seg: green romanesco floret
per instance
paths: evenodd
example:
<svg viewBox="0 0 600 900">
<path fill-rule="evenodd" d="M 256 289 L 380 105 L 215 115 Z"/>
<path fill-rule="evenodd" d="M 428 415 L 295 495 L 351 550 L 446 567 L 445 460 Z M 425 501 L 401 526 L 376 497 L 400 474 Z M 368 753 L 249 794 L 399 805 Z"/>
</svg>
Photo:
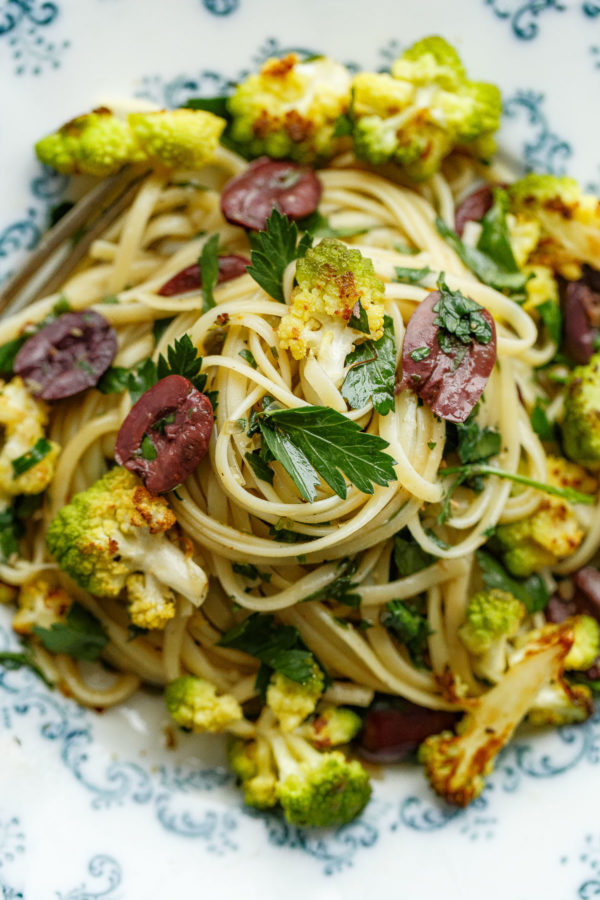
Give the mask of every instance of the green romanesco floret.
<svg viewBox="0 0 600 900">
<path fill-rule="evenodd" d="M 77 494 L 57 514 L 48 527 L 46 538 L 48 548 L 62 569 L 83 588 L 101 597 L 117 597 L 125 587 L 133 589 L 132 605 L 141 603 L 139 580 L 128 583 L 129 576 L 140 573 L 151 578 L 146 596 L 147 603 L 158 586 L 163 586 L 157 597 L 157 615 L 162 617 L 172 589 L 198 606 L 206 596 L 207 578 L 203 570 L 176 544 L 176 533 L 172 529 L 177 520 L 166 499 L 149 493 L 137 477 L 124 468 L 115 467 L 85 491 Z M 150 613 L 146 605 L 143 617 L 149 621 Z"/>
<path fill-rule="evenodd" d="M 292 680 L 280 672 L 276 672 L 272 675 L 267 689 L 266 700 L 267 704 L 275 714 L 283 731 L 292 731 L 296 728 L 313 712 L 323 692 L 325 679 L 321 669 L 315 662 L 313 676 L 302 683 Z"/>
<path fill-rule="evenodd" d="M 3 429 L 3 443 L 0 452 L 0 500 L 7 502 L 12 497 L 22 494 L 37 494 L 43 492 L 48 486 L 53 478 L 57 458 L 60 452 L 60 445 L 53 441 L 46 441 L 45 432 L 48 416 L 46 404 L 32 397 L 21 378 L 17 376 L 7 382 L 0 381 L 0 425 Z M 45 441 L 44 453 L 40 461 L 29 467 L 18 475 L 12 463 L 34 450 L 39 441 Z"/>
<path fill-rule="evenodd" d="M 147 164 L 168 167 L 199 168 L 212 158 L 225 124 L 224 120 L 208 112 L 184 109 L 142 113 L 131 113 L 126 120 L 120 119 L 107 108 L 103 107 L 76 118 L 62 126 L 59 130 L 41 139 L 35 146 L 36 153 L 41 162 L 65 174 L 85 174 L 104 176 L 116 172 L 126 164 Z"/>
<path fill-rule="evenodd" d="M 536 512 L 524 519 L 498 526 L 495 533 L 495 540 L 500 546 L 504 563 L 512 574 L 525 577 L 574 553 L 582 541 L 584 533 L 570 504 L 558 496 L 545 495 Z M 547 483 L 559 487 L 571 487 L 587 493 L 594 493 L 597 484 L 582 468 L 562 458 L 548 456 Z"/>
<path fill-rule="evenodd" d="M 570 459 L 590 468 L 596 469 L 600 468 L 600 353 L 595 353 L 586 365 L 576 367 L 572 372 L 566 387 L 565 408 L 562 426 L 563 447 L 566 454 Z"/>
<path fill-rule="evenodd" d="M 242 710 L 237 700 L 230 694 L 218 695 L 215 685 L 205 679 L 190 675 L 184 675 L 167 684 L 165 691 L 165 699 L 168 711 L 176 723 L 182 728 L 196 732 L 222 733 L 226 731 L 229 727 L 243 718 Z"/>
<path fill-rule="evenodd" d="M 574 179 L 564 176 L 530 174 L 509 186 L 510 208 L 523 228 L 530 222 L 538 229 L 538 240 L 530 262 L 544 264 L 570 279 L 580 278 L 582 262 L 596 265 L 600 254 L 600 203 L 597 197 L 584 193 Z"/>
<path fill-rule="evenodd" d="M 272 158 L 291 159 L 301 163 L 321 162 L 334 155 L 344 145 L 334 134 L 337 119 L 346 112 L 350 103 L 351 76 L 345 66 L 326 57 L 320 57 L 303 61 L 293 52 L 284 57 L 268 59 L 258 73 L 251 75 L 239 85 L 228 101 L 228 109 L 232 117 L 226 136 L 241 154 L 248 158 L 266 155 Z"/>
<path fill-rule="evenodd" d="M 259 809 L 265 809 L 277 805 L 277 785 L 278 781 L 269 742 L 261 736 L 249 742 L 237 739 L 232 742 L 229 749 L 229 760 L 232 770 L 240 781 L 246 805 Z"/>
<path fill-rule="evenodd" d="M 353 102 L 352 107 L 354 150 L 358 157 L 376 165 L 390 161 L 400 165 L 409 177 L 418 180 L 429 178 L 438 170 L 443 159 L 457 146 L 470 148 L 477 156 L 489 157 L 496 148 L 492 136 L 499 126 L 501 107 L 500 91 L 495 85 L 470 81 L 454 48 L 440 37 L 432 36 L 419 41 L 411 47 L 392 65 L 391 74 L 360 73 L 353 79 Z"/>
<path fill-rule="evenodd" d="M 337 388 L 341 385 L 345 376 L 345 359 L 357 343 L 368 336 L 349 326 L 348 323 L 359 302 L 366 314 L 372 340 L 382 337 L 384 322 L 384 284 L 375 273 L 372 261 L 354 249 L 335 239 L 326 238 L 299 260 L 296 267 L 296 285 L 292 291 L 289 311 L 281 320 L 278 332 L 281 347 L 290 350 L 295 359 L 315 358 Z"/>
<path fill-rule="evenodd" d="M 327 705 L 318 710 L 316 715 L 296 729 L 296 734 L 306 739 L 318 749 L 326 749 L 349 743 L 359 732 L 363 724 L 360 716 L 351 709 Z"/>
<path fill-rule="evenodd" d="M 507 653 L 508 641 L 517 634 L 526 613 L 524 605 L 510 593 L 495 588 L 475 594 L 469 602 L 466 613 L 466 619 L 459 629 L 459 637 L 468 650 L 474 657 L 474 671 L 480 677 L 492 682 L 500 680 L 508 664 Z"/>
<path fill-rule="evenodd" d="M 550 726 L 557 727 L 565 725 L 580 723 L 588 719 L 593 712 L 593 699 L 591 690 L 587 685 L 579 684 L 570 684 L 563 679 L 544 686 L 539 692 L 527 714 L 527 721 L 536 726 Z"/>
<path fill-rule="evenodd" d="M 499 682 L 478 698 L 460 722 L 455 734 L 449 730 L 427 738 L 419 750 L 419 759 L 434 790 L 448 802 L 465 807 L 482 792 L 486 777 L 492 771 L 496 755 L 510 739 L 515 729 L 533 706 L 541 690 L 547 685 L 559 682 L 562 677 L 565 658 L 573 642 L 573 623 L 568 619 L 559 625 L 548 625 L 536 632 L 531 633 L 519 660 L 510 666 Z"/>
<path fill-rule="evenodd" d="M 149 573 L 136 573 L 128 577 L 126 581 L 126 589 L 129 603 L 128 610 L 131 622 L 138 627 L 151 630 L 163 629 L 170 619 L 174 617 L 176 611 L 175 596 L 172 590 L 166 585 L 162 584 Z"/>
<path fill-rule="evenodd" d="M 578 615 L 573 618 L 574 628 L 574 642 L 565 660 L 565 670 L 586 670 L 593 666 L 600 652 L 600 625 L 596 619 L 587 615 Z"/>
<path fill-rule="evenodd" d="M 20 587 L 18 595 L 18 609 L 12 621 L 12 628 L 21 635 L 32 635 L 34 627 L 49 628 L 54 624 L 64 621 L 72 603 L 72 599 L 63 588 L 51 582 L 47 578 L 40 576 L 30 581 L 26 582 Z"/>
</svg>

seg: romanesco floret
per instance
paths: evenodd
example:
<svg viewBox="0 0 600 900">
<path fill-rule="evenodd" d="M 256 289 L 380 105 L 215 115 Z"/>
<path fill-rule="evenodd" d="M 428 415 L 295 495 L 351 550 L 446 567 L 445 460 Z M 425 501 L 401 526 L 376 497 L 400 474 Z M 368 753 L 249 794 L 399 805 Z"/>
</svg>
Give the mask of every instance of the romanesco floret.
<svg viewBox="0 0 600 900">
<path fill-rule="evenodd" d="M 495 85 L 469 81 L 458 55 L 452 46 L 439 36 L 424 38 L 412 46 L 392 65 L 391 74 L 360 73 L 353 80 L 353 102 L 352 106 L 354 150 L 358 157 L 374 164 L 392 161 L 402 166 L 408 176 L 416 180 L 428 179 L 438 170 L 443 159 L 457 146 L 467 146 L 478 156 L 489 158 L 496 147 L 491 135 L 498 129 L 501 110 L 500 92 Z"/>
<path fill-rule="evenodd" d="M 137 580 L 128 583 L 129 576 L 140 573 L 153 579 L 147 583 L 146 603 L 142 617 L 150 622 L 151 616 L 148 605 L 156 588 L 156 617 L 164 617 L 165 605 L 169 606 L 170 589 L 181 594 L 198 606 L 203 600 L 207 590 L 207 577 L 203 570 L 171 540 L 168 532 L 177 522 L 166 498 L 150 494 L 135 475 L 123 468 L 115 467 L 85 491 L 77 494 L 57 514 L 48 527 L 46 538 L 48 548 L 59 564 L 80 586 L 99 596 L 116 597 L 126 586 L 133 589 L 132 605 L 141 611 L 140 585 Z"/>
<path fill-rule="evenodd" d="M 475 594 L 470 600 L 466 612 L 466 619 L 459 629 L 459 637 L 468 650 L 474 657 L 474 671 L 480 677 L 491 682 L 497 682 L 502 676 L 508 664 L 507 652 L 509 639 L 515 636 L 525 616 L 526 611 L 524 605 L 510 593 L 495 588 Z"/>
<path fill-rule="evenodd" d="M 270 746 L 267 740 L 259 736 L 255 740 L 248 742 L 241 740 L 233 741 L 229 749 L 229 759 L 232 770 L 241 783 L 245 803 L 249 806 L 259 809 L 265 809 L 277 805 L 277 778 Z"/>
<path fill-rule="evenodd" d="M 347 111 L 350 101 L 351 77 L 346 67 L 326 57 L 321 57 L 303 61 L 293 52 L 281 59 L 273 58 L 266 61 L 259 72 L 251 75 L 241 83 L 228 101 L 228 109 L 233 118 L 226 134 L 240 153 L 248 158 L 266 155 L 272 158 L 284 158 L 303 163 L 310 163 L 322 161 L 334 155 L 341 146 L 341 141 L 333 135 L 337 119 Z"/>
<path fill-rule="evenodd" d="M 237 700 L 230 694 L 217 695 L 216 687 L 208 680 L 191 675 L 184 675 L 169 683 L 165 689 L 165 699 L 168 711 L 177 724 L 182 728 L 196 732 L 223 733 L 234 723 L 240 721 L 243 717 L 242 710 Z"/>
<path fill-rule="evenodd" d="M 59 130 L 41 139 L 35 146 L 36 153 L 41 162 L 65 174 L 85 174 L 104 176 L 116 172 L 127 163 L 145 163 L 172 167 L 199 168 L 212 158 L 225 124 L 224 120 L 208 112 L 184 109 L 130 114 L 126 121 L 115 116 L 109 109 L 103 107 L 76 118 L 62 126 Z"/>
<path fill-rule="evenodd" d="M 315 663 L 313 676 L 302 683 L 292 680 L 280 672 L 275 672 L 272 676 L 267 690 L 266 699 L 267 704 L 275 714 L 283 731 L 291 731 L 298 727 L 315 709 L 316 705 L 322 694 L 324 687 L 324 675 L 320 667 Z"/>
<path fill-rule="evenodd" d="M 496 755 L 509 740 L 515 729 L 531 708 L 543 687 L 560 681 L 566 656 L 573 642 L 573 623 L 568 619 L 559 625 L 549 625 L 529 635 L 529 640 L 520 659 L 510 666 L 500 681 L 478 699 L 459 723 L 457 734 L 447 731 L 428 737 L 419 749 L 419 759 L 424 765 L 426 774 L 434 790 L 448 802 L 465 807 L 482 792 L 486 776 L 492 771 Z"/>
<path fill-rule="evenodd" d="M 18 595 L 18 609 L 12 621 L 12 627 L 18 633 L 24 635 L 32 635 L 34 627 L 49 628 L 55 623 L 63 621 L 70 608 L 72 600 L 63 588 L 50 582 L 45 578 L 40 576 L 22 585 Z"/>
<path fill-rule="evenodd" d="M 563 446 L 566 454 L 569 458 L 588 467 L 595 469 L 600 468 L 600 353 L 595 353 L 586 365 L 577 367 L 573 371 L 567 383 L 564 418 L 562 425 Z"/>
<path fill-rule="evenodd" d="M 361 252 L 334 239 L 326 238 L 299 260 L 296 267 L 296 285 L 292 291 L 289 311 L 281 320 L 278 332 L 281 347 L 290 350 L 296 360 L 314 356 L 337 388 L 344 381 L 346 356 L 352 351 L 356 342 L 364 340 L 366 335 L 347 325 L 359 301 L 367 316 L 371 338 L 377 340 L 382 336 L 384 321 L 384 283 L 376 276 L 371 259 L 362 256 Z"/>
<path fill-rule="evenodd" d="M 318 749 L 326 749 L 348 743 L 357 735 L 363 724 L 360 716 L 351 709 L 329 705 L 319 709 L 318 713 L 312 718 L 301 725 L 296 730 L 297 734 L 305 738 Z"/>
<path fill-rule="evenodd" d="M 587 720 L 593 711 L 593 699 L 591 691 L 587 685 L 579 684 L 570 684 L 563 679 L 543 686 L 536 696 L 531 707 L 528 712 L 527 719 L 530 724 L 537 726 L 551 726 L 556 727 L 579 723 Z"/>
<path fill-rule="evenodd" d="M 169 620 L 175 615 L 176 609 L 174 592 L 166 585 L 162 584 L 150 574 L 144 573 L 136 573 L 128 577 L 126 581 L 126 588 L 129 604 L 128 609 L 131 622 L 138 627 L 151 630 L 163 629 Z"/>
<path fill-rule="evenodd" d="M 580 275 L 580 264 L 586 262 L 595 266 L 600 255 L 600 202 L 596 196 L 584 194 L 575 180 L 564 176 L 530 174 L 510 185 L 509 192 L 511 210 L 521 222 L 534 221 L 539 228 L 539 246 L 535 251 L 533 261 L 547 264 L 568 278 L 577 279 Z"/>
<path fill-rule="evenodd" d="M 525 577 L 574 553 L 582 541 L 584 533 L 569 503 L 561 498 L 546 494 L 535 513 L 524 519 L 498 526 L 494 535 L 501 548 L 504 563 L 512 574 Z M 548 484 L 561 487 L 578 485 L 577 489 L 592 493 L 596 483 L 578 466 L 576 472 L 572 464 L 559 457 L 548 457 L 547 480 Z"/>
<path fill-rule="evenodd" d="M 565 660 L 565 670 L 586 670 L 593 666 L 600 652 L 600 625 L 596 619 L 587 615 L 578 615 L 573 618 L 574 636 L 574 642 Z"/>
<path fill-rule="evenodd" d="M 44 430 L 48 418 L 46 405 L 32 397 L 21 378 L 17 376 L 8 382 L 0 382 L 0 425 L 4 430 L 4 441 L 0 456 L 0 497 L 11 497 L 21 494 L 38 494 L 45 490 L 53 478 L 56 461 L 61 447 L 54 441 L 46 441 L 43 457 L 20 474 L 17 473 L 13 464 L 16 460 L 32 451 L 38 442 L 45 438 Z"/>
</svg>

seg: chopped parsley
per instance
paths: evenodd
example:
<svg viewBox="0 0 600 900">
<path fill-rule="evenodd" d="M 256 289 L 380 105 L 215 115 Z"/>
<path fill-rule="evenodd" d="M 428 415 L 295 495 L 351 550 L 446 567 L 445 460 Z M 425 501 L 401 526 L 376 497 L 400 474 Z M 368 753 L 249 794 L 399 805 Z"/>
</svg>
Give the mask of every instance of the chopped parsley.
<svg viewBox="0 0 600 900">
<path fill-rule="evenodd" d="M 312 246 L 312 236 L 306 232 L 298 242 L 299 233 L 297 225 L 274 208 L 271 216 L 267 219 L 266 230 L 250 234 L 251 252 L 251 264 L 248 268 L 249 275 L 272 297 L 279 302 L 285 303 L 282 284 L 284 271 L 290 262 L 305 255 L 306 251 Z"/>
<path fill-rule="evenodd" d="M 396 370 L 396 347 L 392 317 L 384 316 L 384 333 L 377 341 L 367 340 L 359 344 L 345 359 L 345 364 L 349 369 L 341 388 L 341 393 L 352 409 L 358 409 L 366 405 L 371 400 L 376 411 L 381 415 L 387 415 L 394 407 L 394 394 Z"/>
<path fill-rule="evenodd" d="M 81 605 L 75 601 L 68 611 L 65 622 L 53 623 L 50 628 L 34 627 L 33 632 L 40 640 L 43 646 L 52 653 L 65 654 L 77 659 L 89 661 L 94 661 L 100 656 L 109 640 L 107 635 L 98 619 Z"/>
</svg>

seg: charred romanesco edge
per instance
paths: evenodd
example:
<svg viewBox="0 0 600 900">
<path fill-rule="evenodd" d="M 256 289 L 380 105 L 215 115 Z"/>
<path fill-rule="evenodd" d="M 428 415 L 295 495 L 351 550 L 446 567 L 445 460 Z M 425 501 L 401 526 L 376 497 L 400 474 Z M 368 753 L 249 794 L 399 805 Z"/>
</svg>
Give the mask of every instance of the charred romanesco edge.
<svg viewBox="0 0 600 900">
<path fill-rule="evenodd" d="M 542 687 L 527 715 L 527 721 L 531 724 L 538 727 L 548 726 L 555 727 L 580 723 L 587 720 L 593 712 L 594 708 L 592 692 L 588 686 L 581 684 L 571 685 L 563 679 Z"/>
<path fill-rule="evenodd" d="M 594 469 L 600 468 L 600 353 L 596 353 L 591 358 L 588 364 L 574 368 L 566 387 L 564 419 L 562 425 L 563 448 L 566 454 L 571 460 Z"/>
<path fill-rule="evenodd" d="M 600 202 L 596 196 L 584 194 L 578 183 L 572 178 L 545 174 L 530 174 L 515 182 L 508 188 L 511 210 L 524 233 L 529 224 L 531 235 L 536 228 L 538 233 L 535 243 L 530 249 L 528 257 L 531 263 L 546 265 L 570 280 L 580 278 L 582 263 L 596 264 L 600 254 Z"/>
<path fill-rule="evenodd" d="M 48 419 L 47 405 L 32 397 L 21 378 L 17 376 L 6 382 L 0 381 L 0 425 L 4 430 L 4 441 L 0 455 L 0 501 L 22 494 L 38 494 L 46 489 L 54 476 L 56 462 L 61 449 L 59 444 L 53 441 L 48 441 L 49 451 L 40 461 L 16 477 L 12 462 L 31 451 L 39 440 L 45 437 L 45 429 Z"/>
<path fill-rule="evenodd" d="M 498 526 L 494 537 L 501 547 L 504 563 L 512 574 L 525 577 L 574 553 L 582 541 L 584 533 L 569 503 L 563 499 L 546 495 L 535 513 L 524 519 Z M 559 457 L 548 457 L 547 480 L 549 484 L 560 487 L 568 486 L 584 492 L 593 493 L 597 488 L 597 483 L 579 466 Z"/>
<path fill-rule="evenodd" d="M 24 583 L 20 588 L 18 594 L 18 609 L 12 621 L 12 626 L 15 632 L 24 636 L 33 634 L 34 627 L 49 628 L 54 624 L 63 621 L 71 606 L 72 600 L 68 593 L 61 587 L 52 583 L 46 577 L 40 576 L 32 580 Z"/>
<path fill-rule="evenodd" d="M 289 53 L 284 58 L 269 58 L 259 71 L 240 83 L 228 101 L 228 110 L 232 117 L 227 133 L 228 138 L 244 157 L 253 158 L 266 155 L 272 158 L 285 158 L 301 163 L 312 163 L 325 161 L 340 150 L 344 143 L 334 135 L 337 119 L 347 112 L 350 102 L 351 77 L 346 67 L 326 57 L 302 61 L 296 53 Z"/>
<path fill-rule="evenodd" d="M 267 689 L 266 700 L 267 704 L 275 714 L 283 731 L 291 731 L 298 727 L 315 709 L 323 691 L 325 682 L 324 675 L 319 666 L 315 663 L 313 676 L 302 684 L 292 680 L 280 672 L 276 672 L 272 675 Z"/>
<path fill-rule="evenodd" d="M 443 159 L 457 146 L 466 146 L 477 156 L 488 159 L 496 148 L 492 136 L 500 124 L 501 98 L 498 88 L 491 84 L 470 81 L 455 49 L 441 37 L 432 36 L 415 43 L 392 65 L 391 74 L 360 73 L 352 80 L 353 100 L 352 106 L 354 151 L 358 157 L 376 165 L 391 161 L 401 166 L 409 177 L 415 180 L 427 179 L 437 172 Z"/>
<path fill-rule="evenodd" d="M 165 689 L 165 699 L 168 712 L 179 726 L 190 731 L 201 732 L 221 733 L 243 718 L 243 712 L 237 700 L 229 693 L 218 695 L 215 685 L 207 680 L 191 675 L 184 675 L 169 683 Z"/>
<path fill-rule="evenodd" d="M 338 388 L 344 379 L 346 357 L 357 344 L 368 336 L 347 325 L 359 300 L 367 316 L 371 339 L 377 340 L 383 335 L 385 286 L 375 273 L 372 261 L 359 251 L 331 238 L 326 238 L 299 260 L 296 267 L 296 285 L 291 292 L 289 312 L 282 317 L 278 331 L 280 346 L 289 350 L 295 359 L 301 360 L 310 355 L 315 357 Z"/>
<path fill-rule="evenodd" d="M 108 109 L 103 107 L 77 117 L 36 143 L 35 152 L 41 162 L 64 174 L 87 174 L 97 176 L 105 176 L 116 172 L 126 164 L 144 163 L 167 167 L 199 168 L 212 159 L 226 121 L 206 111 L 184 109 L 130 114 L 126 121 L 118 118 Z"/>
<path fill-rule="evenodd" d="M 361 729 L 363 724 L 360 716 L 352 710 L 344 707 L 338 707 L 331 705 L 320 707 L 316 715 L 296 729 L 296 733 L 305 738 L 318 749 L 325 749 L 346 744 L 353 740 Z"/>
</svg>

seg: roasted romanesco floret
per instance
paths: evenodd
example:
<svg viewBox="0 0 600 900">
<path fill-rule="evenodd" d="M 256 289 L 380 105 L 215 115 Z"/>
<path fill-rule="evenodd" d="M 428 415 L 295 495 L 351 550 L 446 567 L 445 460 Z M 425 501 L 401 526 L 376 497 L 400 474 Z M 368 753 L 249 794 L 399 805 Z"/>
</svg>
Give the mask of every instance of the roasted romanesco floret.
<svg viewBox="0 0 600 900">
<path fill-rule="evenodd" d="M 419 759 L 424 765 L 426 774 L 434 790 L 448 802 L 465 807 L 482 792 L 486 776 L 492 771 L 496 755 L 508 742 L 517 726 L 535 704 L 544 686 L 560 682 L 566 656 L 573 643 L 573 621 L 568 619 L 559 625 L 549 625 L 531 634 L 520 659 L 510 666 L 500 681 L 478 699 L 459 723 L 457 734 L 447 731 L 427 738 L 419 750 Z"/>
<path fill-rule="evenodd" d="M 351 709 L 329 705 L 324 705 L 313 718 L 312 717 L 296 729 L 296 733 L 303 737 L 316 747 L 320 749 L 325 749 L 349 743 L 359 732 L 363 724 L 360 716 Z"/>
<path fill-rule="evenodd" d="M 367 316 L 371 339 L 378 339 L 383 335 L 384 315 L 384 283 L 376 276 L 371 259 L 362 256 L 361 252 L 334 239 L 326 238 L 299 260 L 296 267 L 296 285 L 292 291 L 289 312 L 282 317 L 278 332 L 280 344 L 284 349 L 290 349 L 294 359 L 315 358 L 337 388 L 342 384 L 345 374 L 345 360 L 357 341 L 365 340 L 366 335 L 347 325 L 359 302 Z"/>
<path fill-rule="evenodd" d="M 320 667 L 315 662 L 313 676 L 302 683 L 292 680 L 280 672 L 275 672 L 271 677 L 266 696 L 267 704 L 275 714 L 283 731 L 292 731 L 300 725 L 315 709 L 324 689 L 324 675 Z"/>
<path fill-rule="evenodd" d="M 474 658 L 474 671 L 480 677 L 492 682 L 497 682 L 502 676 L 508 664 L 507 652 L 509 639 L 515 636 L 520 627 L 526 612 L 524 605 L 510 593 L 495 588 L 475 594 L 470 600 L 467 608 L 465 622 L 459 627 L 459 635 L 463 643 Z"/>
<path fill-rule="evenodd" d="M 565 660 L 565 670 L 587 670 L 594 664 L 600 652 L 600 625 L 596 619 L 587 615 L 579 615 L 573 618 L 574 626 L 574 642 Z"/>
<path fill-rule="evenodd" d="M 23 494 L 38 494 L 45 490 L 53 478 L 56 461 L 61 447 L 55 442 L 45 440 L 44 430 L 48 418 L 46 405 L 32 397 L 21 378 L 17 376 L 8 382 L 0 382 L 0 424 L 4 431 L 4 441 L 0 455 L 0 498 L 7 498 Z M 19 458 L 24 457 L 42 443 L 44 452 L 39 462 L 27 467 L 20 475 L 14 464 Z"/>
<path fill-rule="evenodd" d="M 506 567 L 515 575 L 525 577 L 546 566 L 553 566 L 558 560 L 573 554 L 582 541 L 584 533 L 569 503 L 562 498 L 545 495 L 535 513 L 524 519 L 498 526 L 494 538 L 500 546 Z M 580 467 L 558 457 L 548 457 L 547 483 L 559 487 L 574 487 L 580 491 L 593 493 L 597 486 L 595 481 Z"/>
<path fill-rule="evenodd" d="M 438 170 L 443 159 L 457 146 L 468 147 L 478 157 L 489 158 L 495 149 L 492 134 L 498 129 L 501 110 L 501 99 L 499 89 L 491 84 L 469 81 L 459 57 L 453 47 L 440 37 L 432 36 L 419 41 L 411 47 L 392 65 L 391 74 L 360 73 L 353 80 L 353 101 L 352 106 L 354 150 L 358 157 L 375 164 L 391 161 L 401 165 L 410 178 L 417 180 L 429 178 Z"/>
<path fill-rule="evenodd" d="M 49 628 L 55 623 L 63 621 L 73 601 L 63 588 L 50 582 L 45 578 L 40 576 L 20 586 L 18 597 L 18 609 L 12 621 L 12 627 L 18 633 L 24 635 L 32 635 L 34 627 Z"/>
<path fill-rule="evenodd" d="M 538 229 L 538 241 L 532 251 L 532 262 L 545 264 L 570 279 L 580 278 L 582 262 L 596 265 L 600 254 L 600 203 L 597 197 L 584 194 L 576 181 L 568 177 L 540 174 L 530 174 L 509 186 L 510 207 L 523 229 L 528 222 Z"/>
<path fill-rule="evenodd" d="M 35 146 L 36 153 L 41 162 L 65 174 L 85 174 L 104 176 L 115 172 L 128 163 L 143 163 L 168 167 L 199 168 L 212 158 L 225 124 L 224 120 L 208 112 L 200 110 L 179 109 L 167 111 L 131 113 L 126 120 L 118 118 L 108 109 L 103 107 L 76 118 L 62 126 L 59 130 L 41 139 Z"/>
<path fill-rule="evenodd" d="M 334 134 L 337 119 L 347 111 L 350 101 L 351 77 L 346 67 L 326 57 L 321 57 L 303 61 L 293 52 L 281 59 L 273 58 L 266 61 L 259 72 L 251 75 L 239 85 L 228 101 L 228 109 L 233 118 L 226 135 L 241 154 L 249 158 L 266 155 L 272 158 L 284 158 L 306 163 L 325 160 L 337 152 L 342 143 Z"/>
<path fill-rule="evenodd" d="M 123 468 L 115 467 L 84 492 L 75 495 L 71 501 L 58 512 L 48 527 L 46 538 L 48 548 L 59 564 L 80 586 L 99 596 L 116 597 L 125 587 L 129 593 L 132 616 L 136 623 L 151 628 L 162 627 L 174 611 L 172 590 L 179 593 L 198 606 L 204 598 L 207 588 L 207 579 L 203 569 L 181 550 L 169 531 L 177 521 L 165 498 L 150 494 L 135 475 Z"/>
<path fill-rule="evenodd" d="M 240 721 L 243 717 L 242 710 L 237 700 L 230 694 L 218 695 L 215 686 L 208 680 L 191 675 L 184 675 L 169 683 L 164 691 L 167 708 L 171 716 L 180 727 L 197 732 L 223 733 L 234 723 Z"/>
<path fill-rule="evenodd" d="M 572 460 L 594 469 L 600 468 L 600 353 L 596 353 L 586 365 L 576 367 L 571 374 L 566 389 L 564 419 L 562 425 L 563 446 L 566 454 Z"/>
</svg>

